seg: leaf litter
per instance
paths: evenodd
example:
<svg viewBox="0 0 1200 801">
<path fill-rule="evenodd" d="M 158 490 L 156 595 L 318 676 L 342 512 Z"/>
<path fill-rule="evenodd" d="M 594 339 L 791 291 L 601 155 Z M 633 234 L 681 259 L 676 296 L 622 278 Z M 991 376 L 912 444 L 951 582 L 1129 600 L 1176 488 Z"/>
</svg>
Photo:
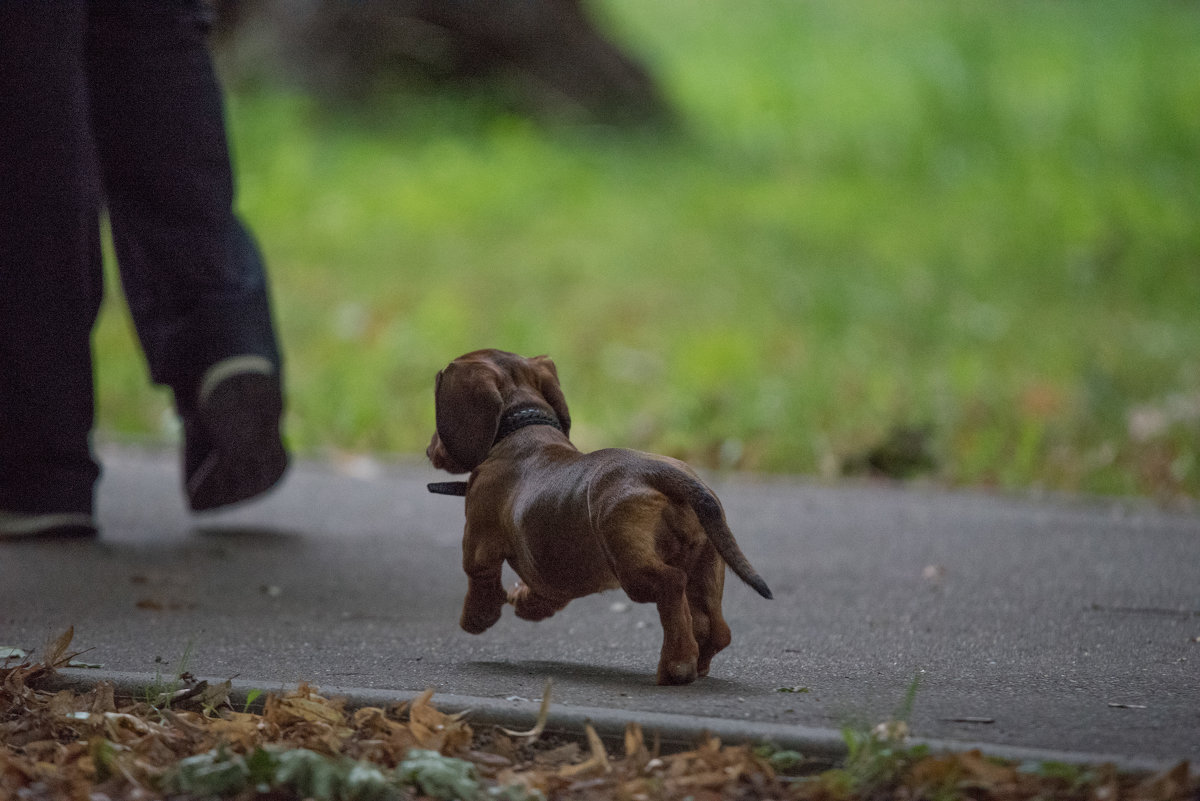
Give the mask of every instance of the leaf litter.
<svg viewBox="0 0 1200 801">
<path fill-rule="evenodd" d="M 1200 779 L 1185 762 L 1156 776 L 1122 774 L 1114 766 L 1026 765 L 992 759 L 976 751 L 937 754 L 907 743 L 903 725 L 883 725 L 870 732 L 846 732 L 847 757 L 837 766 L 767 746 L 727 745 L 712 737 L 702 738 L 691 750 L 663 754 L 635 722 L 626 726 L 622 753 L 610 752 L 593 727 L 585 726 L 583 743 L 543 737 L 549 706 L 549 684 L 536 726 L 526 733 L 469 724 L 468 713 L 444 714 L 434 706 L 432 689 L 392 707 L 348 708 L 345 699 L 323 697 L 312 684 L 265 697 L 257 711 L 237 710 L 230 701 L 230 684 L 188 681 L 184 690 L 140 698 L 120 697 L 110 683 L 100 682 L 86 692 L 53 689 L 53 673 L 71 661 L 69 630 L 42 649 L 40 660 L 0 661 L 0 800 L 147 801 L 154 799 L 316 799 L 370 801 L 436 799 L 470 801 L 748 801 L 752 799 L 812 801 L 1068 799 L 1072 801 L 1194 801 L 1200 797 Z"/>
</svg>

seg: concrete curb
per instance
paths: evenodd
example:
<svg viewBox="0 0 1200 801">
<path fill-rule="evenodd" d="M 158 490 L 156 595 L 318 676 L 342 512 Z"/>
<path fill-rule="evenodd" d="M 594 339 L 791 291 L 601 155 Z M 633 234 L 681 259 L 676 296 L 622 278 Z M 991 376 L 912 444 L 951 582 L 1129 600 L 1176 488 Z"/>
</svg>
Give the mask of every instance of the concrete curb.
<svg viewBox="0 0 1200 801">
<path fill-rule="evenodd" d="M 639 723 L 651 742 L 656 738 L 665 752 L 690 749 L 707 733 L 728 744 L 768 743 L 778 748 L 798 751 L 807 758 L 836 763 L 846 756 L 847 749 L 842 732 L 830 729 L 667 713 L 612 710 L 607 708 L 551 705 L 545 732 L 571 740 L 583 740 L 585 724 L 590 724 L 607 744 L 622 744 L 627 723 Z M 914 737 L 909 740 L 910 745 L 924 745 L 936 753 L 959 753 L 976 749 L 992 757 L 1019 763 L 1060 763 L 1077 766 L 1112 765 L 1122 772 L 1138 775 L 1159 773 L 1172 767 L 1177 763 L 1112 755 L 1061 751 L 968 741 L 933 740 Z M 447 694 L 434 694 L 434 706 L 446 714 L 467 713 L 467 720 L 475 725 L 492 725 L 521 730 L 531 728 L 537 719 L 540 702 Z M 56 672 L 53 684 L 56 689 L 89 690 L 100 682 L 110 682 L 122 694 L 137 696 L 165 681 L 161 675 L 88 669 L 69 669 Z M 321 686 L 320 693 L 326 697 L 345 697 L 350 708 L 373 706 L 386 707 L 413 699 L 423 691 Z M 295 684 L 273 681 L 234 678 L 232 683 L 231 702 L 244 703 L 251 692 L 283 692 L 296 688 Z M 217 685 L 226 679 L 197 677 Z"/>
</svg>

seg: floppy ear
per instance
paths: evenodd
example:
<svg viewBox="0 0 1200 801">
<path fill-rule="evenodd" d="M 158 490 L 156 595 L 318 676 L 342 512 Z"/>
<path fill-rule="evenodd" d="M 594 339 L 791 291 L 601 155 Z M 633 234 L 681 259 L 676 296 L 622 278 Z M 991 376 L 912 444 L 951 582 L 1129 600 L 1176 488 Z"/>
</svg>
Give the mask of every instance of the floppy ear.
<svg viewBox="0 0 1200 801">
<path fill-rule="evenodd" d="M 564 434 L 569 436 L 571 422 L 566 400 L 559 384 L 556 366 L 548 356 L 539 356 L 530 360 L 534 365 L 538 375 L 539 383 L 539 390 L 543 397 L 550 405 L 559 419 Z"/>
<path fill-rule="evenodd" d="M 472 470 L 485 459 L 494 442 L 500 416 L 502 400 L 496 371 L 485 363 L 452 363 L 438 374 L 435 391 L 435 409 L 437 436 L 446 452 L 463 473 Z"/>
<path fill-rule="evenodd" d="M 466 468 L 460 467 L 447 452 L 436 431 L 432 437 L 429 445 L 426 450 L 426 454 L 434 468 L 444 470 L 453 474 L 469 472 Z"/>
</svg>

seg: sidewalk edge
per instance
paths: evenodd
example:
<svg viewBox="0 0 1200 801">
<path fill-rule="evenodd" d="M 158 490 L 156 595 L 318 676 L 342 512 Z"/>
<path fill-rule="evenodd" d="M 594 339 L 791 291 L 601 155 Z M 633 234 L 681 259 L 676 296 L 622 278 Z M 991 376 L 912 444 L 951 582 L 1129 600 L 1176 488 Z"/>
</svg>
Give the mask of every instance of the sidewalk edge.
<svg viewBox="0 0 1200 801">
<path fill-rule="evenodd" d="M 707 733 L 726 743 L 768 743 L 778 748 L 798 751 L 806 757 L 838 762 L 846 755 L 846 745 L 841 731 L 805 726 L 666 713 L 615 710 L 606 708 L 551 705 L 545 731 L 569 739 L 583 739 L 585 724 L 590 724 L 607 743 L 622 743 L 626 724 L 637 722 L 652 740 L 656 735 L 664 751 L 683 750 L 693 746 Z M 936 753 L 961 753 L 976 749 L 992 757 L 1020 763 L 1060 763 L 1078 766 L 1112 765 L 1119 771 L 1132 774 L 1153 774 L 1169 769 L 1180 761 L 1075 752 L 972 741 L 937 740 L 914 737 L 907 742 L 912 745 L 924 745 Z M 439 711 L 449 714 L 468 712 L 467 720 L 475 725 L 495 725 L 519 729 L 530 728 L 536 719 L 540 702 L 436 693 L 432 701 Z M 69 669 L 57 671 L 51 682 L 54 689 L 89 690 L 101 681 L 111 682 L 121 694 L 139 696 L 149 688 L 171 683 L 160 675 L 92 669 Z M 369 706 L 385 707 L 413 699 L 423 691 L 344 687 L 321 684 L 319 691 L 325 697 L 344 697 L 350 709 Z M 295 683 L 274 680 L 251 680 L 234 677 L 230 697 L 235 704 L 244 703 L 251 692 L 284 692 L 297 688 Z M 217 685 L 225 678 L 196 677 Z"/>
</svg>

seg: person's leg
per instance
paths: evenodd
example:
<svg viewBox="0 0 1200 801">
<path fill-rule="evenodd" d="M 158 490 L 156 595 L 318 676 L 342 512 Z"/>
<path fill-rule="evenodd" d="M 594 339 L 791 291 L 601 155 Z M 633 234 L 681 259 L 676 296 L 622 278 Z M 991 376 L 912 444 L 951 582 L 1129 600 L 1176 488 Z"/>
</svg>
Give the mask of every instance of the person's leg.
<svg viewBox="0 0 1200 801">
<path fill-rule="evenodd" d="M 206 368 L 228 356 L 258 354 L 278 368 L 280 359 L 273 329 L 265 272 L 257 247 L 233 212 L 233 185 L 221 95 L 205 40 L 206 30 L 199 3 L 182 0 L 94 0 L 89 55 L 95 129 L 110 220 L 124 288 L 154 379 L 186 397 L 195 394 Z"/>
<path fill-rule="evenodd" d="M 233 212 L 233 183 L 220 90 L 206 44 L 207 25 L 197 0 L 93 0 L 89 60 L 94 125 L 111 228 L 126 297 L 155 382 L 171 387 L 185 428 L 185 481 L 192 508 L 203 509 L 243 500 L 272 486 L 287 465 L 278 430 L 282 407 L 281 358 L 274 331 L 265 271 L 257 245 Z"/>
<path fill-rule="evenodd" d="M 88 119 L 88 101 L 84 70 L 85 3 L 62 1 L 50 12 L 42 4 L 0 1 L 0 535 L 33 534 L 65 526 L 91 527 L 94 487 L 100 471 L 89 449 L 94 406 L 90 335 L 102 296 L 98 185 Z"/>
</svg>

